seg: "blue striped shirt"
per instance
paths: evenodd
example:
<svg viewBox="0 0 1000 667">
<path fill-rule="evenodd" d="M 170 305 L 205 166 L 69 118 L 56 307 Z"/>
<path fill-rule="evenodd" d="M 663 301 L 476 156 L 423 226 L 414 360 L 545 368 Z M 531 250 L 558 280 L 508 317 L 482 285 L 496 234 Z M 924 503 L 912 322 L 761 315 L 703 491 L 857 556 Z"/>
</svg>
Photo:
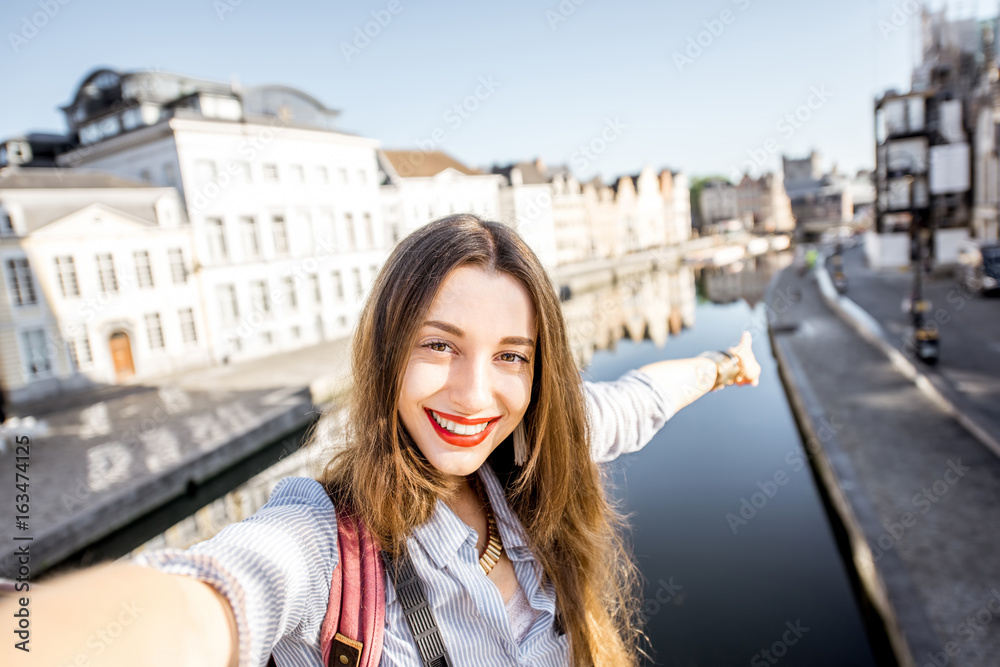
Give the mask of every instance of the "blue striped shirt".
<svg viewBox="0 0 1000 667">
<path fill-rule="evenodd" d="M 323 667 L 318 635 L 327 609 L 332 573 L 338 561 L 337 528 L 332 502 L 318 481 L 303 477 L 289 477 L 277 482 L 267 503 L 249 518 L 228 526 L 213 538 L 186 549 L 165 549 L 141 553 L 131 562 L 197 578 L 217 588 L 232 604 L 238 630 L 239 666 L 265 666 L 272 652 L 279 667 Z M 511 665 L 556 666 L 568 663 L 568 638 L 555 630 L 555 589 L 530 551 L 523 528 L 507 504 L 501 485 L 488 463 L 479 472 L 494 509 L 503 544 L 535 617 L 520 643 L 515 639 L 500 590 L 478 568 L 477 533 L 463 522 L 439 499 L 431 520 L 415 529 L 407 541 L 414 567 L 421 578 L 449 654 L 456 666 L 503 667 Z M 651 376 L 633 369 L 614 382 L 584 382 L 593 459 L 602 463 L 643 447 L 675 412 L 668 393 Z M 380 666 L 420 667 L 421 662 L 393 588 L 387 577 L 384 643 Z"/>
</svg>

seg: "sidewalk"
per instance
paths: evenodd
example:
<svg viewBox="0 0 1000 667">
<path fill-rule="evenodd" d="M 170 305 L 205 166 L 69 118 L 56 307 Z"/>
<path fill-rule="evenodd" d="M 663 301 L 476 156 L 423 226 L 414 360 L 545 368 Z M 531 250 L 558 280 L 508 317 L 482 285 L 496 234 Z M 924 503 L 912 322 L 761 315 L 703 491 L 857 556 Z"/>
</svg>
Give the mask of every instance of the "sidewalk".
<svg viewBox="0 0 1000 667">
<path fill-rule="evenodd" d="M 28 473 L 30 480 L 30 519 L 23 535 L 31 535 L 32 569 L 36 573 L 178 496 L 288 434 L 297 432 L 318 417 L 320 405 L 343 392 L 349 377 L 348 339 L 342 339 L 282 354 L 231 365 L 193 370 L 160 378 L 116 392 L 101 391 L 75 397 L 70 408 L 57 401 L 32 406 L 39 414 L 32 429 L 4 424 L 8 437 L 28 433 L 31 443 Z M 0 551 L 0 577 L 9 577 L 13 567 L 7 555 L 13 551 L 8 540 Z M 14 507 L 13 484 L 0 491 L 0 500 L 8 509 Z M 10 448 L 0 456 L 13 469 L 14 450 Z"/>
<path fill-rule="evenodd" d="M 865 314 L 878 323 L 880 331 L 875 331 L 885 344 L 900 352 L 912 368 L 903 363 L 900 369 L 912 376 L 925 376 L 930 396 L 939 401 L 943 400 L 975 435 L 1000 456 L 1000 299 L 971 294 L 952 277 L 938 277 L 923 281 L 924 296 L 932 303 L 928 318 L 937 325 L 940 336 L 940 358 L 937 365 L 929 366 L 917 360 L 906 351 L 910 337 L 910 316 L 902 306 L 903 297 L 909 295 L 913 284 L 912 272 L 876 271 L 866 266 L 861 247 L 844 252 L 844 271 L 848 281 L 848 290 L 840 302 L 849 301 L 844 312 L 849 323 L 860 331 L 868 324 Z M 849 302 L 855 303 L 865 313 L 858 316 Z M 827 292 L 824 296 L 829 300 L 833 293 Z"/>
<path fill-rule="evenodd" d="M 887 276 L 861 271 L 859 253 L 852 252 L 846 269 L 850 296 L 859 295 L 876 318 L 841 307 L 835 311 L 821 294 L 820 284 L 829 278 L 821 270 L 799 277 L 794 268 L 783 270 L 771 283 L 767 300 L 773 346 L 813 464 L 846 530 L 854 565 L 903 665 L 996 665 L 1000 645 L 1000 458 L 953 416 L 948 405 L 927 394 L 929 379 L 922 390 L 875 339 L 863 336 L 855 326 L 881 329 L 877 318 L 885 318 L 885 328 L 901 339 L 900 321 L 891 319 L 905 293 L 905 276 Z M 978 368 L 977 381 L 989 384 L 988 350 L 972 350 L 976 337 L 970 334 L 963 343 L 977 361 L 962 362 L 963 374 Z M 953 377 L 964 347 L 955 345 L 946 357 L 942 346 L 941 374 Z M 943 341 L 958 337 L 942 329 Z M 960 328 L 956 308 L 953 329 Z"/>
</svg>

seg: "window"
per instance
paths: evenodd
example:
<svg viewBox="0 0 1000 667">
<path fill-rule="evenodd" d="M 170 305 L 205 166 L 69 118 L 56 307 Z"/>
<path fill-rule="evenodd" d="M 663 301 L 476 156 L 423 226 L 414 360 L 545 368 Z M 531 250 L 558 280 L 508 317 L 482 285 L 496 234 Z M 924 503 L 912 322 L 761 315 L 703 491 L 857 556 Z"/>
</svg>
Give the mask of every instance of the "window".
<svg viewBox="0 0 1000 667">
<path fill-rule="evenodd" d="M 339 270 L 332 273 L 334 289 L 334 293 L 338 300 L 344 300 L 344 292 L 343 281 L 342 276 Z"/>
<path fill-rule="evenodd" d="M 7 259 L 8 280 L 12 294 L 12 300 L 18 306 L 32 305 L 37 304 L 37 296 L 27 258 Z"/>
<path fill-rule="evenodd" d="M 12 221 L 7 211 L 3 210 L 0 210 L 0 234 L 5 235 L 14 235 L 14 230 L 12 225 Z"/>
<path fill-rule="evenodd" d="M 182 336 L 182 339 L 185 344 L 192 344 L 197 342 L 197 338 L 193 312 L 193 308 L 180 309 L 178 313 Z"/>
<path fill-rule="evenodd" d="M 269 331 L 261 332 L 261 339 L 264 346 L 271 346 L 273 343 L 273 334 Z"/>
<path fill-rule="evenodd" d="M 197 182 L 203 184 L 215 181 L 217 175 L 215 162 L 211 160 L 197 160 L 195 163 L 195 178 Z"/>
<path fill-rule="evenodd" d="M 291 327 L 291 335 L 293 339 L 297 339 L 301 338 L 301 328 L 297 325 Z"/>
<path fill-rule="evenodd" d="M 259 245 L 257 236 L 256 223 L 255 218 L 246 216 L 240 218 L 240 227 L 244 253 L 247 259 L 256 259 L 259 255 Z"/>
<path fill-rule="evenodd" d="M 125 130 L 131 130 L 142 125 L 142 114 L 140 109 L 137 107 L 126 110 L 122 115 L 122 125 Z"/>
<path fill-rule="evenodd" d="M 67 298 L 80 297 L 80 292 L 73 256 L 58 256 L 54 258 L 58 280 L 63 297 Z"/>
<path fill-rule="evenodd" d="M 367 212 L 363 214 L 363 221 L 365 229 L 367 245 L 368 248 L 374 248 L 375 246 L 374 228 L 372 222 L 372 218 L 371 214 Z"/>
<path fill-rule="evenodd" d="M 189 274 L 185 261 L 182 248 L 170 248 L 168 252 L 171 274 L 173 283 L 178 284 L 186 282 Z"/>
<path fill-rule="evenodd" d="M 290 168 L 291 180 L 295 183 L 304 183 L 304 168 L 300 165 L 291 165 Z"/>
<path fill-rule="evenodd" d="M 160 349 L 164 347 L 164 343 L 162 327 L 159 313 L 151 313 L 145 315 L 145 323 L 147 331 L 149 344 L 150 349 Z"/>
<path fill-rule="evenodd" d="M 284 255 L 288 254 L 288 244 L 286 223 L 283 215 L 275 215 L 272 219 L 272 227 L 274 239 L 275 251 L 277 255 Z"/>
<path fill-rule="evenodd" d="M 319 279 L 317 274 L 309 274 L 309 280 L 311 284 L 315 303 L 320 305 L 321 301 L 321 295 L 320 284 Z"/>
<path fill-rule="evenodd" d="M 140 288 L 149 287 L 153 287 L 153 279 L 148 251 L 143 250 L 139 251 L 134 251 L 134 259 L 136 270 L 138 285 Z"/>
<path fill-rule="evenodd" d="M 370 272 L 370 283 L 372 284 L 374 283 L 378 273 L 378 266 L 374 264 L 369 266 Z"/>
<path fill-rule="evenodd" d="M 272 183 L 278 183 L 278 170 L 277 165 L 273 164 L 265 164 L 263 167 L 263 177 L 265 182 Z"/>
<path fill-rule="evenodd" d="M 25 353 L 24 359 L 26 374 L 30 377 L 36 377 L 50 372 L 52 367 L 47 338 L 43 328 L 26 330 L 21 332 L 22 345 Z"/>
<path fill-rule="evenodd" d="M 364 170 L 358 170 L 358 181 L 360 185 L 367 185 L 367 172 Z"/>
<path fill-rule="evenodd" d="M 219 285 L 217 288 L 217 296 L 220 308 L 221 317 L 223 324 L 228 325 L 235 324 L 239 316 L 239 312 L 235 287 L 231 285 Z"/>
<path fill-rule="evenodd" d="M 117 293 L 118 289 L 118 283 L 114 268 L 112 255 L 109 253 L 100 253 L 96 257 L 99 281 L 102 292 L 107 293 Z"/>
<path fill-rule="evenodd" d="M 354 227 L 354 223 L 353 214 L 349 213 L 345 213 L 345 226 L 348 238 L 349 249 L 353 250 L 357 249 L 357 244 L 356 235 Z"/>
<path fill-rule="evenodd" d="M 355 295 L 359 298 L 363 295 L 364 291 L 363 280 L 362 281 L 361 269 L 357 267 L 352 269 L 353 277 L 355 285 Z"/>
<path fill-rule="evenodd" d="M 338 180 L 339 184 L 343 185 L 347 185 L 348 181 L 348 171 L 344 168 L 340 168 L 338 171 Z"/>
<path fill-rule="evenodd" d="M 225 236 L 225 230 L 222 218 L 208 218 L 206 221 L 209 250 L 210 255 L 213 260 L 220 261 L 228 258 L 228 251 Z"/>
<path fill-rule="evenodd" d="M 286 303 L 288 304 L 288 309 L 293 311 L 298 308 L 296 286 L 295 279 L 291 277 L 285 277 L 283 281 L 285 292 Z"/>
<path fill-rule="evenodd" d="M 257 312 L 266 313 L 270 312 L 270 306 L 269 297 L 267 291 L 267 285 L 265 281 L 252 281 L 250 286 L 251 300 L 251 309 Z"/>
<path fill-rule="evenodd" d="M 324 166 L 320 166 L 316 168 L 317 177 L 318 181 L 322 184 L 326 185 L 330 183 L 329 174 L 329 170 Z"/>
<path fill-rule="evenodd" d="M 67 341 L 67 344 L 71 360 L 74 368 L 79 369 L 92 363 L 93 359 L 89 339 L 85 332 L 77 338 Z"/>
</svg>

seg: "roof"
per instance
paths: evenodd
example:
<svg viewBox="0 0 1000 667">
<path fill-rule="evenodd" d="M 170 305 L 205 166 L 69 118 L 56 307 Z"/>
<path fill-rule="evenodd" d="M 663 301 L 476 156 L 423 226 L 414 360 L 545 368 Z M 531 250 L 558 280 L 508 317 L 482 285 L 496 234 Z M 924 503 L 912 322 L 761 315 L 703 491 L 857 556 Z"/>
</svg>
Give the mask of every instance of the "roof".
<svg viewBox="0 0 1000 667">
<path fill-rule="evenodd" d="M 550 179 L 547 175 L 540 170 L 535 162 L 520 162 L 504 166 L 494 166 L 491 173 L 502 175 L 510 184 L 510 176 L 513 169 L 516 168 L 521 172 L 522 182 L 525 185 L 549 183 Z"/>
<path fill-rule="evenodd" d="M 0 170 L 0 190 L 7 189 L 65 189 L 76 188 L 80 189 L 99 188 L 132 188 L 153 187 L 147 184 L 122 178 L 104 173 L 79 171 L 74 169 L 40 168 L 14 169 L 9 168 Z"/>
<path fill-rule="evenodd" d="M 450 168 L 466 175 L 483 175 L 481 171 L 468 167 L 441 151 L 401 150 L 383 150 L 382 152 L 386 157 L 397 174 L 402 177 L 431 177 Z"/>
</svg>

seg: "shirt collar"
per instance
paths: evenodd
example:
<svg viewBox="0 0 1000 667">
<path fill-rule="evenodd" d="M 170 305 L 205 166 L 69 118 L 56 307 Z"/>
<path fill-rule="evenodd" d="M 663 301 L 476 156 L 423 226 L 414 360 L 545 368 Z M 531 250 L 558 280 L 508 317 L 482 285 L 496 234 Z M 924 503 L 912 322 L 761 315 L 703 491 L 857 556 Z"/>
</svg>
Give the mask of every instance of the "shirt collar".
<svg viewBox="0 0 1000 667">
<path fill-rule="evenodd" d="M 455 558 L 459 549 L 467 540 L 475 544 L 476 532 L 468 526 L 439 498 L 430 520 L 414 529 L 413 534 L 417 541 L 438 568 L 443 568 Z M 480 478 L 484 484 L 489 500 L 494 512 L 505 550 L 511 560 L 525 560 L 531 557 L 523 527 L 508 505 L 501 485 L 489 463 L 485 462 L 479 469 Z"/>
</svg>

